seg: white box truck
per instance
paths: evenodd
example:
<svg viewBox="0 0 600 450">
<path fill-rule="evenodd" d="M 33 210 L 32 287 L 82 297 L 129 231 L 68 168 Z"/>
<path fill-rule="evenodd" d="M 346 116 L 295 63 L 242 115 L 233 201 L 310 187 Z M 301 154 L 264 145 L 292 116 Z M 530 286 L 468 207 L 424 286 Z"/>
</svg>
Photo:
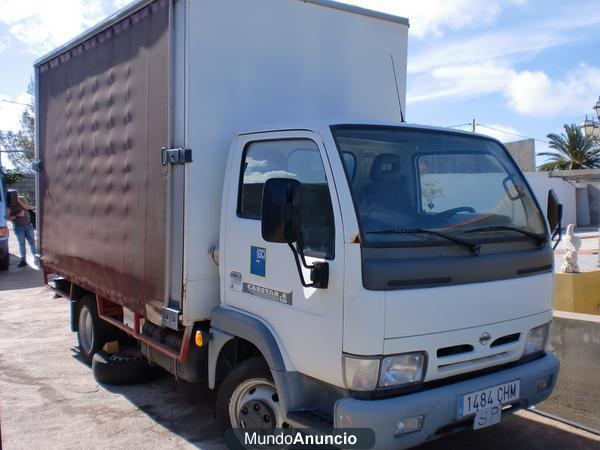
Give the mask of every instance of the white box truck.
<svg viewBox="0 0 600 450">
<path fill-rule="evenodd" d="M 206 383 L 217 392 L 216 417 L 223 428 L 369 428 L 375 431 L 376 448 L 405 448 L 464 429 L 484 427 L 500 421 L 502 416 L 538 403 L 551 395 L 559 369 L 557 357 L 545 352 L 553 300 L 553 258 L 551 233 L 560 225 L 560 205 L 550 192 L 547 221 L 523 176 L 501 142 L 476 134 L 404 123 L 408 20 L 325 0 L 140 0 L 35 63 L 37 99 L 38 202 L 41 258 L 46 284 L 71 301 L 72 329 L 77 332 L 82 357 L 93 361 L 101 380 L 118 382 L 122 367 L 99 351 L 119 334 L 133 337 L 145 359 L 186 381 Z"/>
</svg>

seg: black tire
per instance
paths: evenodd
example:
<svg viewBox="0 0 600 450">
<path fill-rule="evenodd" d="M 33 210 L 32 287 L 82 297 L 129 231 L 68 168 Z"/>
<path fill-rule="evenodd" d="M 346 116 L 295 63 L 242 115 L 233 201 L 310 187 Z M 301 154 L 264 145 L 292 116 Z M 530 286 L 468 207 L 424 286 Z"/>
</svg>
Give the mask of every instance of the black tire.
<svg viewBox="0 0 600 450">
<path fill-rule="evenodd" d="M 0 259 L 0 271 L 7 271 L 9 268 L 9 262 L 10 258 L 8 254 L 4 257 L 5 258 Z"/>
<path fill-rule="evenodd" d="M 130 352 L 125 351 L 115 354 L 111 354 L 101 351 L 96 353 L 93 358 L 92 367 L 94 378 L 100 383 L 114 385 L 125 385 L 136 384 L 148 381 L 155 378 L 159 372 L 159 368 L 150 366 L 140 351 L 136 349 Z"/>
<path fill-rule="evenodd" d="M 253 357 L 242 362 L 227 374 L 218 390 L 215 408 L 215 415 L 219 427 L 223 432 L 232 427 L 229 412 L 229 407 L 232 395 L 238 386 L 247 380 L 258 378 L 265 379 L 271 381 L 273 380 L 269 367 L 262 357 Z"/>
<path fill-rule="evenodd" d="M 106 343 L 116 339 L 116 330 L 98 316 L 97 307 L 95 296 L 91 295 L 86 295 L 80 300 L 77 312 L 77 339 L 81 357 L 87 364 L 91 364 L 94 354 L 101 350 Z M 90 334 L 90 328 L 84 329 L 82 322 L 87 322 L 89 316 L 89 325 L 91 328 L 91 337 Z"/>
</svg>

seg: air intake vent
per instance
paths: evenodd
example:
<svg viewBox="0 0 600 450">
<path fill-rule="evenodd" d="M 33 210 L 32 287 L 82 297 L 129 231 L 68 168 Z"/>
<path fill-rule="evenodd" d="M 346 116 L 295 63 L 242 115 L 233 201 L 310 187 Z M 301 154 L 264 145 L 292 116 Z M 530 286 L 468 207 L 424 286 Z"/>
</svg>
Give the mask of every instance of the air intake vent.
<svg viewBox="0 0 600 450">
<path fill-rule="evenodd" d="M 442 348 L 437 350 L 437 357 L 439 358 L 456 355 L 466 353 L 473 351 L 473 346 L 466 344 L 464 345 L 460 345 Z"/>
<path fill-rule="evenodd" d="M 491 346 L 489 347 L 494 347 L 507 344 L 513 343 L 518 341 L 520 337 L 520 333 L 514 333 L 516 334 L 512 334 L 501 337 L 492 342 Z"/>
</svg>

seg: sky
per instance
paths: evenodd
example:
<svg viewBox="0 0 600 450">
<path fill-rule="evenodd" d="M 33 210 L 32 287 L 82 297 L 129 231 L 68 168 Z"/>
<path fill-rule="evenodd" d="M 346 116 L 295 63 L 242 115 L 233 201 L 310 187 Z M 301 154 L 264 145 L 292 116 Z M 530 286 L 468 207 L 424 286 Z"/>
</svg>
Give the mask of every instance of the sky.
<svg viewBox="0 0 600 450">
<path fill-rule="evenodd" d="M 478 122 L 477 132 L 489 134 L 505 142 L 521 139 L 517 135 L 535 138 L 537 152 L 547 150 L 547 133 L 560 133 L 564 123 L 581 123 L 586 114 L 593 115 L 592 108 L 600 95 L 600 3 L 596 0 L 580 0 L 568 2 L 561 0 L 347 0 L 348 3 L 408 18 L 410 22 L 408 55 L 407 122 L 439 126 L 452 126 L 469 123 L 474 119 Z M 130 0 L 0 0 L 0 59 L 3 63 L 0 75 L 0 101 L 0 126 L 0 130 L 17 130 L 23 106 L 9 102 L 28 103 L 32 101 L 26 92 L 28 83 L 32 76 L 33 61 L 128 4 Z"/>
</svg>

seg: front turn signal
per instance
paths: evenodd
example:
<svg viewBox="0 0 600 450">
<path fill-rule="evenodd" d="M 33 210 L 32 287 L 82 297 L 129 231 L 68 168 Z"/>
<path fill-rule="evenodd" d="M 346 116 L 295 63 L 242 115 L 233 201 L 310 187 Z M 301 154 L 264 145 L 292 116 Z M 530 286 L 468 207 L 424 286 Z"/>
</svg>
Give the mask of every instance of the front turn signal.
<svg viewBox="0 0 600 450">
<path fill-rule="evenodd" d="M 195 343 L 197 347 L 202 348 L 205 343 L 205 337 L 201 330 L 197 330 L 195 334 Z"/>
</svg>

